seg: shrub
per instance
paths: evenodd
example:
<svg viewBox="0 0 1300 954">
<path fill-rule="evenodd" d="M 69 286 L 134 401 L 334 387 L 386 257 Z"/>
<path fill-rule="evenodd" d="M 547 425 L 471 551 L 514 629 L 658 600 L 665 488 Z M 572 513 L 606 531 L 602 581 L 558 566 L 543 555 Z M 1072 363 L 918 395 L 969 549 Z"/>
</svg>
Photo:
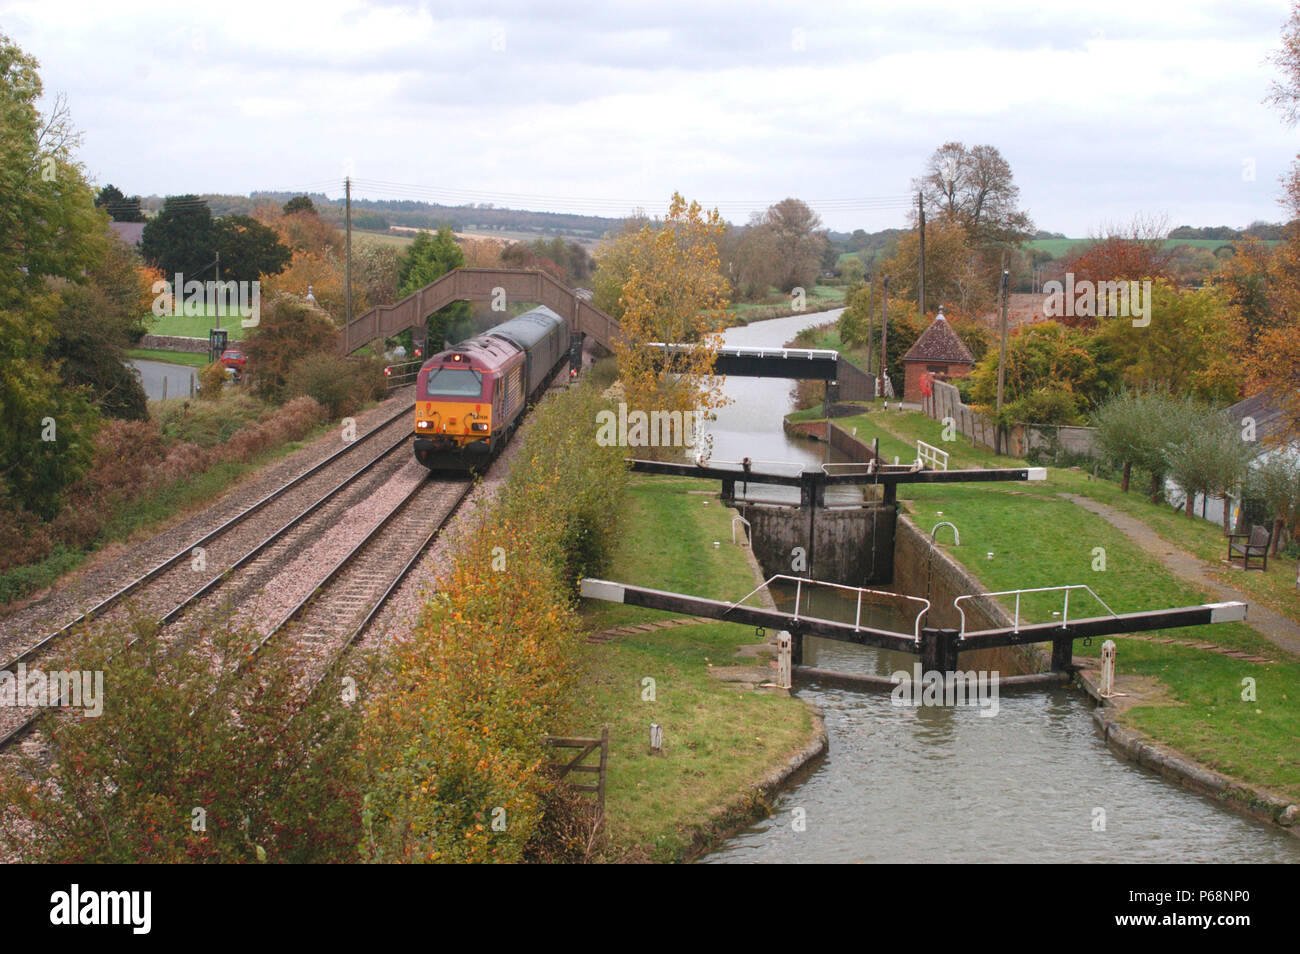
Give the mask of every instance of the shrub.
<svg viewBox="0 0 1300 954">
<path fill-rule="evenodd" d="M 328 353 L 315 353 L 299 359 L 290 366 L 285 379 L 285 393 L 291 395 L 307 395 L 324 406 L 329 417 L 334 418 L 353 413 L 364 403 L 382 394 L 384 387 L 384 380 L 378 359 L 372 358 L 351 359 Z"/>
<path fill-rule="evenodd" d="M 360 764 L 353 758 L 358 720 L 333 697 L 324 695 L 300 710 L 286 644 L 271 643 L 261 656 L 263 678 L 255 692 L 234 682 L 233 670 L 257 634 L 205 627 L 213 653 L 176 652 L 161 641 L 152 622 L 138 621 L 95 638 L 70 668 L 106 669 L 101 716 L 73 720 L 48 709 L 42 728 L 49 743 L 44 755 L 24 754 L 0 776 L 0 841 L 9 856 L 44 863 L 252 862 L 260 860 L 291 862 L 354 861 L 360 812 Z M 104 658 L 132 635 L 140 641 L 105 665 Z M 231 692 L 241 693 L 236 707 L 231 705 Z"/>
<path fill-rule="evenodd" d="M 398 647 L 387 664 L 385 686 L 370 710 L 364 745 L 370 777 L 363 820 L 366 858 L 376 861 L 508 861 L 584 857 L 591 847 L 596 822 L 577 799 L 557 798 L 543 735 L 566 721 L 574 692 L 581 635 L 572 604 L 577 577 L 600 572 L 609 558 L 612 526 L 626 479 L 620 449 L 595 444 L 596 412 L 603 407 L 595 387 L 586 385 L 548 398 L 536 409 L 498 504 L 481 510 L 439 585 L 438 596 L 426 605 L 411 640 Z M 495 820 L 505 821 L 505 830 L 493 830 Z"/>
<path fill-rule="evenodd" d="M 224 366 L 218 362 L 211 362 L 198 372 L 199 397 L 206 400 L 215 400 L 221 397 L 228 379 L 227 373 Z"/>
</svg>

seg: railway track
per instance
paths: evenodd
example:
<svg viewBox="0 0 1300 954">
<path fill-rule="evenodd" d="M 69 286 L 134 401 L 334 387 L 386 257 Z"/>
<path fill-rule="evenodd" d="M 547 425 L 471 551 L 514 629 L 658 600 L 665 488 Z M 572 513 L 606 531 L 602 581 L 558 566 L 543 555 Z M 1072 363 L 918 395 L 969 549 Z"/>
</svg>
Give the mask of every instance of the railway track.
<svg viewBox="0 0 1300 954">
<path fill-rule="evenodd" d="M 334 564 L 314 590 L 299 601 L 273 625 L 245 661 L 249 666 L 274 639 L 293 639 L 289 655 L 291 671 L 300 674 L 304 699 L 317 692 L 379 615 L 385 605 L 458 511 L 476 484 L 471 480 L 442 480 L 429 475 L 417 483 L 367 534 Z"/>
<path fill-rule="evenodd" d="M 401 452 L 409 439 L 409 415 L 412 407 L 407 406 L 352 442 L 289 481 L 91 607 L 70 622 L 18 652 L 0 669 L 17 675 L 20 666 L 35 668 L 58 652 L 69 650 L 67 639 L 94 620 L 107 621 L 130 610 L 127 599 L 147 588 L 156 591 L 147 608 L 164 625 L 172 624 L 206 600 L 235 575 L 246 568 L 243 594 L 279 568 L 293 552 L 294 530 L 300 528 L 299 537 L 311 531 L 310 518 L 319 513 L 328 514 L 332 505 L 337 512 L 349 490 L 364 496 L 374 492 L 373 484 L 390 478 L 393 461 L 400 465 L 409 461 Z M 29 734 L 43 710 L 35 707 L 7 706 L 0 709 L 0 751 Z M 202 549 L 206 565 L 208 547 L 223 547 L 213 555 L 219 569 L 195 589 L 194 555 Z M 365 461 L 335 482 L 337 465 L 354 466 L 359 459 Z M 251 516 L 262 513 L 261 528 L 245 525 Z M 276 527 L 268 536 L 264 528 L 267 519 Z M 177 601 L 175 592 L 187 593 Z M 365 452 L 378 447 L 373 457 Z M 135 643 L 133 638 L 119 653 Z M 376 439 L 387 433 L 389 440 Z M 366 475 L 375 475 L 367 484 Z"/>
</svg>

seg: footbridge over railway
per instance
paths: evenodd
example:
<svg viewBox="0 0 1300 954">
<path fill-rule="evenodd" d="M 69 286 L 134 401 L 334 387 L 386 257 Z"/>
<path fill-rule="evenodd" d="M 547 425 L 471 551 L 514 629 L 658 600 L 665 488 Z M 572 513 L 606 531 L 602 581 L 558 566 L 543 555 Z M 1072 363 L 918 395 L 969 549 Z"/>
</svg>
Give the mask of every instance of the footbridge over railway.
<svg viewBox="0 0 1300 954">
<path fill-rule="evenodd" d="M 575 291 L 544 272 L 533 270 L 457 268 L 394 304 L 378 306 L 356 317 L 341 330 L 339 350 L 344 355 L 351 354 L 373 341 L 391 337 L 406 330 L 423 326 L 427 317 L 446 305 L 460 301 L 499 303 L 525 302 L 543 305 L 566 319 L 572 332 L 581 333 L 608 349 L 624 335 L 617 321 L 590 303 Z"/>
</svg>

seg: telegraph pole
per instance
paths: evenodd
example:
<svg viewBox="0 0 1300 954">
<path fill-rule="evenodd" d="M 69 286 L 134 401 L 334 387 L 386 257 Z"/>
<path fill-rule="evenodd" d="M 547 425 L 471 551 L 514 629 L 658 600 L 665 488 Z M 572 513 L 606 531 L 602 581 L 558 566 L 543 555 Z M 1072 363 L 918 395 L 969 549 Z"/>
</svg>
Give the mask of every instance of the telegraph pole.
<svg viewBox="0 0 1300 954">
<path fill-rule="evenodd" d="M 1000 325 L 1000 352 L 998 370 L 998 378 L 996 408 L 1000 416 L 1003 406 L 1005 379 L 1005 366 L 1007 342 L 1007 319 L 1009 272 L 1007 265 L 1007 252 L 1004 247 L 1002 258 Z M 999 420 L 998 433 L 999 452 L 1005 452 L 1004 426 Z"/>
<path fill-rule="evenodd" d="M 888 392 L 889 383 L 887 372 L 887 304 L 889 276 L 885 275 L 883 284 L 882 305 L 882 333 L 881 356 L 880 360 L 882 385 L 886 397 L 891 396 Z"/>
<path fill-rule="evenodd" d="M 918 305 L 920 314 L 923 318 L 926 312 L 925 305 L 925 216 L 923 200 L 923 193 L 918 192 L 919 230 L 919 262 Z"/>
<path fill-rule="evenodd" d="M 874 344 L 874 296 L 875 278 L 873 274 L 871 281 L 869 295 L 867 347 L 868 347 L 867 364 L 867 373 L 872 373 L 872 367 Z"/>
<path fill-rule="evenodd" d="M 345 179 L 345 322 L 349 324 L 352 320 L 351 251 L 350 179 L 349 175 Z"/>
<path fill-rule="evenodd" d="M 217 295 L 218 302 L 226 296 L 220 296 L 220 253 L 218 249 L 216 253 L 215 268 L 215 278 L 218 290 Z M 217 310 L 216 321 L 217 329 L 221 330 L 221 320 L 220 309 L 218 306 Z"/>
</svg>

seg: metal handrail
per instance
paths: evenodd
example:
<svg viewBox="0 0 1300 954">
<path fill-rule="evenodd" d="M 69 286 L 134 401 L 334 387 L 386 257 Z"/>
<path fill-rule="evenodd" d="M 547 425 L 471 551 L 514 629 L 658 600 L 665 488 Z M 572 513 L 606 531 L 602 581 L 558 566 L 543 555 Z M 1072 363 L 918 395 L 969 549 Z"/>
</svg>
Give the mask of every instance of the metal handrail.
<svg viewBox="0 0 1300 954">
<path fill-rule="evenodd" d="M 1096 600 L 1113 619 L 1118 616 L 1089 586 L 1082 584 L 1019 589 L 1015 590 L 959 595 L 954 601 L 953 605 L 961 617 L 960 638 L 964 639 L 966 632 L 966 620 L 964 611 L 959 604 L 964 600 L 977 598 L 1016 595 L 1015 612 L 1013 622 L 1013 632 L 1018 634 L 1020 625 L 1020 596 L 1026 593 L 1064 591 L 1064 597 L 1061 628 L 1068 626 L 1069 592 L 1073 590 L 1084 590 Z"/>
<path fill-rule="evenodd" d="M 760 590 L 767 589 L 774 581 L 781 580 L 796 582 L 796 595 L 795 610 L 792 617 L 796 622 L 799 618 L 799 607 L 801 599 L 803 583 L 837 589 L 852 591 L 858 594 L 854 625 L 854 632 L 861 631 L 861 621 L 862 595 L 867 594 L 895 598 L 924 604 L 914 623 L 913 640 L 919 644 L 921 623 L 931 606 L 931 600 L 887 591 L 874 590 L 862 587 L 855 587 L 777 573 L 738 601 L 727 603 L 732 608 L 739 606 Z M 837 622 L 819 617 L 804 617 L 827 622 Z"/>
</svg>

